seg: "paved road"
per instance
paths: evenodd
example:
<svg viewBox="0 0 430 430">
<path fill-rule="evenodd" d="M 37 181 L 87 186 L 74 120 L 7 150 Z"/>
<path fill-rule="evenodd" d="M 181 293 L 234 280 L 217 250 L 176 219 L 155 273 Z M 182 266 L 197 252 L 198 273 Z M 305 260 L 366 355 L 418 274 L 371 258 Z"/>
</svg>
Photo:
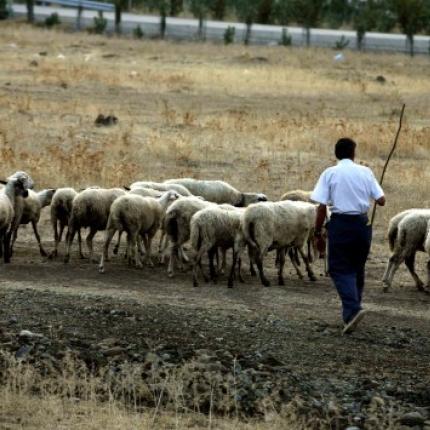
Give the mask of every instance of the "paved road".
<svg viewBox="0 0 430 430">
<path fill-rule="evenodd" d="M 369 50 L 406 52 L 406 39 L 404 35 L 394 34 L 374 33 L 370 32 L 366 34 L 365 47 Z M 336 42 L 343 36 L 349 41 L 349 47 L 356 48 L 356 36 L 354 31 L 341 30 L 313 29 L 311 33 L 311 43 L 315 46 L 334 47 Z M 123 13 L 122 24 L 123 32 L 130 32 L 139 24 L 147 37 L 159 35 L 159 18 L 154 16 Z M 181 39 L 189 39 L 196 38 L 198 26 L 197 20 L 180 18 L 168 18 L 166 37 Z M 252 27 L 251 43 L 273 45 L 279 43 L 283 27 L 271 25 L 261 25 L 257 24 Z M 245 28 L 244 24 L 227 22 L 207 21 L 206 26 L 206 39 L 217 41 L 222 41 L 225 30 L 228 26 L 234 26 L 236 30 L 236 42 L 242 42 Z M 42 21 L 53 12 L 57 12 L 61 18 L 62 22 L 75 23 L 77 13 L 75 9 L 41 6 L 36 6 L 35 11 L 36 20 Z M 416 36 L 415 41 L 415 53 L 430 54 L 430 36 Z M 292 38 L 292 45 L 304 45 L 304 34 L 302 29 L 298 27 L 288 27 L 288 31 Z M 83 28 L 92 26 L 94 17 L 98 15 L 96 11 L 83 11 L 82 24 Z M 108 31 L 113 31 L 114 14 L 105 12 L 104 16 L 108 21 Z M 26 13 L 25 5 L 14 4 L 13 9 L 16 15 L 20 16 Z"/>
</svg>

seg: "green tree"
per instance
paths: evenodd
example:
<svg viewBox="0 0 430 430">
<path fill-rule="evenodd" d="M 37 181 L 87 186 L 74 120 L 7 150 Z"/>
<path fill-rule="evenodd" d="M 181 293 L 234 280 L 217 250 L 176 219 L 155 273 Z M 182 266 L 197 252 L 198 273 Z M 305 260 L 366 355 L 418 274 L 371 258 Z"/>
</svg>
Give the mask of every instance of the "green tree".
<svg viewBox="0 0 430 430">
<path fill-rule="evenodd" d="M 0 0 L 0 20 L 6 19 L 9 17 L 9 13 L 10 13 L 8 0 Z"/>
<path fill-rule="evenodd" d="M 157 10 L 160 15 L 160 37 L 163 38 L 165 37 L 167 22 L 167 18 L 168 14 L 172 16 L 178 15 L 182 10 L 183 4 L 183 0 L 147 0 L 146 3 L 151 10 Z"/>
<path fill-rule="evenodd" d="M 273 23 L 275 17 L 274 16 L 274 11 L 275 1 L 273 0 L 260 0 L 257 11 L 256 16 L 256 22 L 258 23 L 265 24 L 269 24 Z"/>
<path fill-rule="evenodd" d="M 210 11 L 214 19 L 220 20 L 224 19 L 227 7 L 227 3 L 226 0 L 213 0 L 211 3 L 210 7 Z"/>
<path fill-rule="evenodd" d="M 326 0 L 291 0 L 291 16 L 294 21 L 303 26 L 305 31 L 306 37 L 306 46 L 310 46 L 311 38 L 311 28 L 317 26 L 320 22 L 326 9 Z"/>
<path fill-rule="evenodd" d="M 121 28 L 122 12 L 127 6 L 127 0 L 115 0 L 114 4 L 115 8 L 115 32 L 118 34 L 122 33 L 121 32 Z"/>
<path fill-rule="evenodd" d="M 377 13 L 377 8 L 375 4 L 374 0 L 369 0 L 365 1 L 361 0 L 355 0 L 351 3 L 352 9 L 352 23 L 357 35 L 357 49 L 362 50 L 364 44 L 364 40 L 366 32 L 370 31 L 376 27 Z"/>
<path fill-rule="evenodd" d="M 426 0 L 393 0 L 393 10 L 395 13 L 398 22 L 407 39 L 409 48 L 409 52 L 412 57 L 414 54 L 414 35 L 425 29 L 426 25 L 427 4 Z"/>
<path fill-rule="evenodd" d="M 26 0 L 27 14 L 27 21 L 30 23 L 34 23 L 34 0 Z"/>
<path fill-rule="evenodd" d="M 211 10 L 211 5 L 212 7 L 213 1 L 211 0 L 189 0 L 189 8 L 193 15 L 193 16 L 197 18 L 199 22 L 198 32 L 199 38 L 204 38 L 204 22 Z"/>
<path fill-rule="evenodd" d="M 339 28 L 342 24 L 350 22 L 353 9 L 351 0 L 329 0 L 326 5 L 326 9 L 325 14 L 327 22 L 330 28 Z"/>
<path fill-rule="evenodd" d="M 276 0 L 274 5 L 273 6 L 273 13 L 276 18 L 277 23 L 283 26 L 285 26 L 289 24 L 292 19 L 293 14 L 291 2 L 290 0 Z"/>
<path fill-rule="evenodd" d="M 237 18 L 245 23 L 246 27 L 244 38 L 245 45 L 248 45 L 250 40 L 252 24 L 255 22 L 257 16 L 259 4 L 260 2 L 257 0 L 233 0 L 233 4 L 236 14 Z"/>
</svg>

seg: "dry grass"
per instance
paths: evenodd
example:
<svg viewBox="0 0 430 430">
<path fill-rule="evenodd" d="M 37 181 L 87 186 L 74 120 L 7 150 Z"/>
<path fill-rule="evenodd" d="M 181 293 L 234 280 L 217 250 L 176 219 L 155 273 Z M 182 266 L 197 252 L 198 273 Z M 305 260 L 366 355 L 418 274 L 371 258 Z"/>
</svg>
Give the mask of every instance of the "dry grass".
<svg viewBox="0 0 430 430">
<path fill-rule="evenodd" d="M 220 46 L 208 44 L 177 44 L 155 41 L 139 41 L 55 32 L 0 23 L 0 152 L 3 176 L 17 169 L 30 171 L 39 186 L 123 185 L 136 180 L 189 176 L 224 179 L 241 189 L 261 191 L 274 198 L 293 188 L 311 189 L 323 168 L 333 163 L 332 148 L 337 138 L 348 135 L 359 141 L 359 157 L 379 174 L 395 133 L 399 111 L 403 101 L 407 106 L 405 123 L 398 149 L 386 177 L 387 208 L 379 211 L 375 235 L 381 242 L 388 218 L 404 208 L 429 206 L 430 119 L 428 57 L 408 58 L 402 55 L 346 53 L 346 61 L 335 64 L 331 50 L 308 50 L 265 47 Z M 0 412 L 2 428 L 134 428 L 287 428 L 295 428 L 293 422 L 275 415 L 268 424 L 241 424 L 227 420 L 211 421 L 206 415 L 162 413 L 154 424 L 154 412 L 130 411 L 113 401 L 101 404 L 90 396 L 79 402 L 59 394 L 47 394 L 34 398 L 30 389 L 9 386 L 0 389 Z M 120 124 L 111 128 L 96 128 L 93 121 L 99 113 L 117 115 Z M 20 422 L 13 421 L 17 410 L 24 411 Z M 388 80 L 382 85 L 374 79 L 381 74 Z M 37 66 L 29 64 L 36 59 Z"/>
<path fill-rule="evenodd" d="M 240 188 L 264 191 L 274 199 L 290 188 L 311 189 L 322 169 L 333 162 L 332 145 L 339 136 L 350 135 L 359 141 L 359 157 L 379 173 L 392 140 L 401 103 L 407 103 L 406 122 L 397 154 L 392 163 L 385 184 L 389 205 L 378 218 L 378 229 L 384 226 L 391 215 L 401 209 L 413 206 L 428 206 L 429 157 L 430 121 L 428 58 L 420 57 L 412 60 L 401 55 L 360 54 L 348 52 L 344 63 L 333 63 L 333 51 L 256 47 L 224 46 L 107 39 L 95 36 L 71 35 L 2 24 L 0 52 L 3 66 L 0 75 L 0 152 L 5 173 L 18 168 L 31 171 L 40 186 L 81 185 L 90 184 L 119 185 L 138 179 L 159 179 L 187 175 L 215 178 L 222 177 Z M 94 128 L 93 121 L 98 113 L 113 113 L 119 117 L 120 125 L 110 129 Z M 375 81 L 376 75 L 382 75 L 388 80 L 384 85 Z M 38 67 L 30 66 L 31 59 L 36 59 Z M 40 51 L 47 51 L 48 56 L 38 56 Z"/>
</svg>

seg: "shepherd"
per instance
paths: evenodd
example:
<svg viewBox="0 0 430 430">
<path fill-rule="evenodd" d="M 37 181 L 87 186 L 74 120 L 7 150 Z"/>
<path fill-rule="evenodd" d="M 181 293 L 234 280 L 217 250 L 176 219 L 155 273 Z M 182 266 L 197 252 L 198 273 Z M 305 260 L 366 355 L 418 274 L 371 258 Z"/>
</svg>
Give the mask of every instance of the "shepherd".
<svg viewBox="0 0 430 430">
<path fill-rule="evenodd" d="M 362 298 L 365 280 L 365 265 L 370 250 L 372 235 L 372 227 L 369 222 L 367 213 L 370 207 L 370 201 L 374 200 L 377 205 L 384 206 L 386 201 L 383 191 L 370 168 L 354 163 L 357 144 L 351 138 L 342 138 L 335 144 L 335 156 L 339 161 L 336 165 L 325 170 L 321 175 L 311 196 L 312 200 L 319 203 L 315 227 L 318 249 L 325 249 L 325 243 L 321 233 L 327 214 L 327 206 L 331 206 L 331 216 L 327 225 L 328 233 L 328 271 L 338 292 L 342 305 L 342 316 L 344 324 L 342 334 L 352 333 L 363 318 L 366 312 L 362 307 Z"/>
</svg>

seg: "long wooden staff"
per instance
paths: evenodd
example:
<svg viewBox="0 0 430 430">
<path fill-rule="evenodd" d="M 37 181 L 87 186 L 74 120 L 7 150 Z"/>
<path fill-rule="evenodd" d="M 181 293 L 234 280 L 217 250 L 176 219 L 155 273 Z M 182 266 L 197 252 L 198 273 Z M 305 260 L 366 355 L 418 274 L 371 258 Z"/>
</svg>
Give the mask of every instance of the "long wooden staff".
<svg viewBox="0 0 430 430">
<path fill-rule="evenodd" d="M 395 137 L 394 142 L 387 159 L 384 166 L 380 180 L 380 184 L 382 187 L 383 180 L 390 160 L 396 148 L 398 140 L 402 125 L 402 121 L 406 105 L 404 104 L 403 104 L 400 115 L 398 129 Z M 375 217 L 377 205 L 375 201 L 371 217 L 371 223 L 369 224 L 373 225 Z"/>
</svg>

